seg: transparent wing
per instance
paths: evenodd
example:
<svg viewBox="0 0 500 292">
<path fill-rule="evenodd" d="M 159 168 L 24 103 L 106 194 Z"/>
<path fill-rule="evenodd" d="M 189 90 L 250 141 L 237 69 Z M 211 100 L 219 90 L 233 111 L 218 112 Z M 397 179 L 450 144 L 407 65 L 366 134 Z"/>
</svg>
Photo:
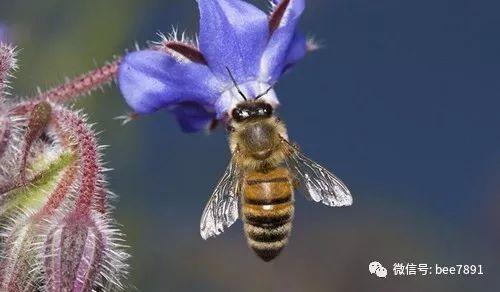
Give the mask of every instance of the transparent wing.
<svg viewBox="0 0 500 292">
<path fill-rule="evenodd" d="M 203 239 L 206 239 L 218 235 L 224 231 L 224 229 L 232 225 L 239 218 L 239 198 L 238 194 L 239 190 L 240 172 L 233 158 L 215 189 L 206 206 L 203 212 L 200 224 L 200 233 Z"/>
<path fill-rule="evenodd" d="M 287 166 L 293 174 L 302 192 L 307 198 L 317 202 L 321 202 L 326 205 L 331 206 L 350 206 L 353 202 L 353 198 L 348 189 L 342 181 L 326 169 L 310 159 L 300 152 L 297 148 L 285 141 L 288 151 L 288 157 L 286 161 Z"/>
</svg>

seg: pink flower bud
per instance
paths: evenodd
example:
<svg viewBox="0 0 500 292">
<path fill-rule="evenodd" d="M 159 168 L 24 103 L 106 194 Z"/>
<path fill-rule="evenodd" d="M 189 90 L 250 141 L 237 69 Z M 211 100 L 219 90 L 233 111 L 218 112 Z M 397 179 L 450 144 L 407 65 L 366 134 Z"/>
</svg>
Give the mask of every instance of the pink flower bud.
<svg viewBox="0 0 500 292">
<path fill-rule="evenodd" d="M 101 268 L 104 255 L 105 243 L 102 231 L 94 219 L 78 213 L 74 213 L 63 219 L 61 223 L 50 232 L 45 243 L 45 260 L 44 265 L 47 291 L 53 292 L 68 291 L 78 292 L 83 291 L 91 291 L 96 285 L 100 276 L 99 272 Z"/>
<path fill-rule="evenodd" d="M 33 241 L 33 226 L 26 215 L 19 215 L 11 219 L 18 224 L 5 229 L 4 239 L 2 253 L 0 257 L 0 291 L 29 291 L 28 287 L 34 290 L 33 281 L 36 276 L 36 272 L 31 272 L 37 269 L 31 259 L 34 252 L 31 248 Z"/>
</svg>

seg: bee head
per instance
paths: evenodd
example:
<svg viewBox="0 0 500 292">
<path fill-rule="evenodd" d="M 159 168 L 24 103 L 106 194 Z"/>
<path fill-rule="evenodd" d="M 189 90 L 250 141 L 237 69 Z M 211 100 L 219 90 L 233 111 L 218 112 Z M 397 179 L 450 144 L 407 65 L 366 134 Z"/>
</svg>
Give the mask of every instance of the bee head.
<svg viewBox="0 0 500 292">
<path fill-rule="evenodd" d="M 281 142 L 281 137 L 286 136 L 286 131 L 283 124 L 274 115 L 274 109 L 270 103 L 258 99 L 269 93 L 272 88 L 272 85 L 262 93 L 250 99 L 241 91 L 229 68 L 227 68 L 228 73 L 243 101 L 237 104 L 235 108 L 230 113 L 228 124 L 228 129 L 230 133 L 230 143 L 232 152 L 237 150 L 241 153 L 241 157 L 245 157 L 246 165 L 255 165 L 273 160 L 270 157 L 276 157 L 276 149 Z"/>
<path fill-rule="evenodd" d="M 273 114 L 273 107 L 268 103 L 258 100 L 267 94 L 274 86 L 269 86 L 269 88 L 259 95 L 255 96 L 253 100 L 249 100 L 241 90 L 238 85 L 236 81 L 229 68 L 227 66 L 226 68 L 231 79 L 238 92 L 242 98 L 244 102 L 238 104 L 231 112 L 231 117 L 235 122 L 239 123 L 244 121 L 257 119 L 270 118 Z"/>
<path fill-rule="evenodd" d="M 269 118 L 272 116 L 274 111 L 272 106 L 265 102 L 244 102 L 237 105 L 231 112 L 231 116 L 234 121 L 238 123 L 250 120 Z"/>
<path fill-rule="evenodd" d="M 231 111 L 231 121 L 229 126 L 232 149 L 238 149 L 243 156 L 256 161 L 260 161 L 267 160 L 275 151 L 277 146 L 280 142 L 280 135 L 284 130 L 283 126 L 273 114 L 274 110 L 270 104 L 262 101 L 248 101 L 239 104 Z"/>
</svg>

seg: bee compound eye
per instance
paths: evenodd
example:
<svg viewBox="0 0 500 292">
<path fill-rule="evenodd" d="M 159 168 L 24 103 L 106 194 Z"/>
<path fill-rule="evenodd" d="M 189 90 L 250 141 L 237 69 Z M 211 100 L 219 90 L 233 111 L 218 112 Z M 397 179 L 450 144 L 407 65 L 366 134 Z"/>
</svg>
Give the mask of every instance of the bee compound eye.
<svg viewBox="0 0 500 292">
<path fill-rule="evenodd" d="M 271 116 L 273 113 L 273 109 L 271 105 L 267 104 L 265 104 L 263 108 L 264 114 L 266 116 Z"/>
<path fill-rule="evenodd" d="M 235 121 L 239 122 L 242 121 L 248 117 L 249 115 L 248 111 L 244 109 L 240 108 L 235 108 L 232 112 L 232 117 Z"/>
<path fill-rule="evenodd" d="M 234 108 L 231 114 L 231 117 L 236 120 L 239 120 L 240 118 L 241 110 L 239 108 L 235 108 L 235 110 Z"/>
</svg>

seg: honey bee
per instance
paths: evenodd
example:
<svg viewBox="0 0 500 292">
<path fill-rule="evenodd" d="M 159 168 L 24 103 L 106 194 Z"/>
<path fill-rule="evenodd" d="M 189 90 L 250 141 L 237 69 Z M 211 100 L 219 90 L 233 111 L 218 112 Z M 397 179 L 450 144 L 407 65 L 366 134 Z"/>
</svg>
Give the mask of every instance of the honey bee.
<svg viewBox="0 0 500 292">
<path fill-rule="evenodd" d="M 217 185 L 203 212 L 200 225 L 200 232 L 203 240 L 220 234 L 240 217 L 243 222 L 244 230 L 249 247 L 264 261 L 269 261 L 275 258 L 286 245 L 290 236 L 294 211 L 294 189 L 299 187 L 308 199 L 330 206 L 349 206 L 354 202 L 349 190 L 341 180 L 324 168 L 303 155 L 296 146 L 289 142 L 285 125 L 274 113 L 274 109 L 269 103 L 259 100 L 266 92 L 250 100 L 239 89 L 230 72 L 229 73 L 244 100 L 231 111 L 228 123 L 230 148 L 232 153 L 232 159 L 224 174 Z"/>
</svg>

